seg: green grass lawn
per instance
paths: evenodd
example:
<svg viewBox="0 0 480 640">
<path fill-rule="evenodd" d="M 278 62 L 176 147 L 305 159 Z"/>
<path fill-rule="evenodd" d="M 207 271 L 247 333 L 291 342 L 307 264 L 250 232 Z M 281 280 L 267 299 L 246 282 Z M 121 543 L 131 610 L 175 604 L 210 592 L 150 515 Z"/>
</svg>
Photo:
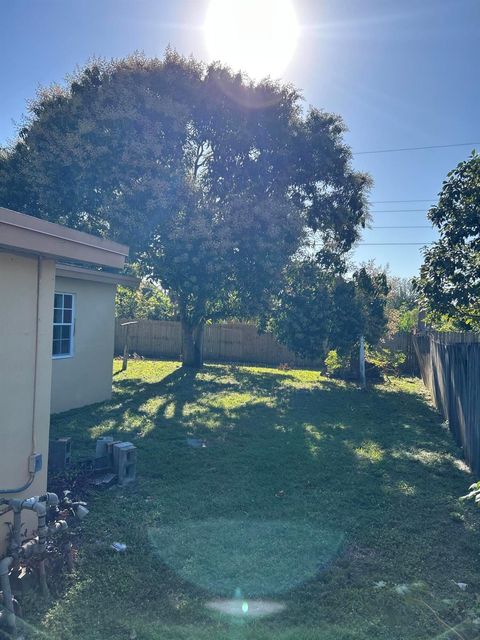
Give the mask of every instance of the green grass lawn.
<svg viewBox="0 0 480 640">
<path fill-rule="evenodd" d="M 180 369 L 175 362 L 133 361 L 122 374 L 116 361 L 112 401 L 53 418 L 52 437 L 72 436 L 77 456 L 94 450 L 96 437 L 109 434 L 133 442 L 138 448 L 138 481 L 133 487 L 109 489 L 90 502 L 91 513 L 84 523 L 83 542 L 77 574 L 65 593 L 36 626 L 42 638 L 69 640 L 227 640 L 453 639 L 478 637 L 480 629 L 475 611 L 480 586 L 478 517 L 473 508 L 458 501 L 472 480 L 439 416 L 431 408 L 417 380 L 395 380 L 362 393 L 355 386 L 319 377 L 318 372 L 210 365 L 197 373 Z M 239 616 L 217 613 L 207 606 L 214 599 L 239 597 L 245 612 Z M 280 606 L 274 614 L 259 619 L 252 615 L 261 599 Z M 108 548 L 114 540 L 127 543 L 127 552 L 121 555 Z M 206 447 L 194 448 L 187 445 L 187 438 L 205 439 Z M 455 582 L 468 584 L 463 591 Z"/>
</svg>

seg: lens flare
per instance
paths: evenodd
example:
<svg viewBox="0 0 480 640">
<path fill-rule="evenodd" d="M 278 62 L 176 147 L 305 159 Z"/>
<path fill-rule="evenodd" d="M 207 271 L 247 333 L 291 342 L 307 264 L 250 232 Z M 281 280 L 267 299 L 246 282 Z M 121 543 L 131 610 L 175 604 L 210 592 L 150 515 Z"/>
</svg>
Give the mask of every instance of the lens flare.
<svg viewBox="0 0 480 640">
<path fill-rule="evenodd" d="M 212 596 L 230 599 L 233 593 L 237 609 L 242 612 L 242 603 L 246 602 L 249 612 L 252 605 L 250 601 L 284 593 L 318 575 L 336 558 L 343 541 L 343 535 L 337 531 L 308 524 L 279 521 L 237 520 L 218 519 L 180 523 L 172 526 L 160 526 L 149 530 L 149 540 L 159 558 L 186 581 L 208 591 Z"/>
<path fill-rule="evenodd" d="M 256 619 L 274 615 L 285 609 L 284 605 L 280 603 L 263 599 L 255 600 L 221 599 L 217 599 L 209 602 L 205 605 L 208 609 L 216 613 L 231 617 L 243 619 Z"/>
</svg>

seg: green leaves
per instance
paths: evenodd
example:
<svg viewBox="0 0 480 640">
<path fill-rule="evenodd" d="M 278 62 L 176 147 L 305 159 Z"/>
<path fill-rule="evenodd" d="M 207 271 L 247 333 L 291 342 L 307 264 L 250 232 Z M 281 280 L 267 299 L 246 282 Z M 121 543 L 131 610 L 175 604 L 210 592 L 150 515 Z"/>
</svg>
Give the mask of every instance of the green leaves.
<svg viewBox="0 0 480 640">
<path fill-rule="evenodd" d="M 439 321 L 442 315 L 452 318 L 461 327 L 480 328 L 480 156 L 474 153 L 449 173 L 441 191 L 437 205 L 431 208 L 428 215 L 433 224 L 439 229 L 440 239 L 424 252 L 424 263 L 421 269 L 420 278 L 416 281 L 416 285 L 423 299 L 424 305 L 433 315 L 433 319 Z"/>
<path fill-rule="evenodd" d="M 480 504 L 480 482 L 476 482 L 469 487 L 469 493 L 461 497 L 460 500 L 465 501 L 469 500 L 473 500 L 477 505 Z"/>
<path fill-rule="evenodd" d="M 294 262 L 286 271 L 284 284 L 274 301 L 270 320 L 268 325 L 278 339 L 300 356 L 312 359 L 324 358 L 328 351 L 336 350 L 339 356 L 348 355 L 362 334 L 370 344 L 375 344 L 384 332 L 386 327 L 385 307 L 388 290 L 385 273 L 371 273 L 364 267 L 353 273 L 350 278 L 328 274 L 314 261 Z"/>
<path fill-rule="evenodd" d="M 168 320 L 175 319 L 176 314 L 174 306 L 166 293 L 157 286 L 146 281 L 142 281 L 140 287 L 135 290 L 118 285 L 117 289 L 115 309 L 115 313 L 118 318 L 127 319 L 137 319 Z"/>
</svg>

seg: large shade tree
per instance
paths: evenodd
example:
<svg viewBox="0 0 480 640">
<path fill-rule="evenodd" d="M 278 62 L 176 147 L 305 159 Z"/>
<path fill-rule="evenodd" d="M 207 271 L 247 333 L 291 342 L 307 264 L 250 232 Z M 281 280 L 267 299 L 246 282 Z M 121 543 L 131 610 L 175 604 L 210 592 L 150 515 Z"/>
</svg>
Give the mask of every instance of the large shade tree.
<svg viewBox="0 0 480 640">
<path fill-rule="evenodd" d="M 343 139 L 345 128 L 339 117 L 315 109 L 303 110 L 299 93 L 290 86 L 267 81 L 255 83 L 218 65 L 206 66 L 168 51 L 163 60 L 135 56 L 111 62 L 94 61 L 64 85 L 42 91 L 32 105 L 16 142 L 0 154 L 0 205 L 128 243 L 147 276 L 160 282 L 177 306 L 183 329 L 183 360 L 186 365 L 201 365 L 204 322 L 233 315 L 256 315 L 282 278 L 283 270 L 302 243 L 307 227 L 320 238 L 319 260 L 338 260 L 356 242 L 367 215 L 365 198 L 370 180 L 350 167 L 351 154 Z"/>
<path fill-rule="evenodd" d="M 430 209 L 427 215 L 439 232 L 439 239 L 430 247 L 426 249 L 420 276 L 416 283 L 426 308 L 432 313 L 434 320 L 449 318 L 457 327 L 480 329 L 480 156 L 474 152 L 468 159 L 462 162 L 448 174 L 440 193 L 438 203 Z"/>
</svg>

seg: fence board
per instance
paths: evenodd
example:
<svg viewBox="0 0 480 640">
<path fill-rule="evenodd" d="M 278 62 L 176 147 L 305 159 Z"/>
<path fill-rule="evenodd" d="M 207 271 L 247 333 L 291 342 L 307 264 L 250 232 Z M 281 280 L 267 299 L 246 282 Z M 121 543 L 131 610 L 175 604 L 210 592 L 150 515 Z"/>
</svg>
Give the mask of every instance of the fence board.
<svg viewBox="0 0 480 640">
<path fill-rule="evenodd" d="M 475 473 L 480 473 L 480 334 L 447 332 L 443 333 L 432 332 L 427 335 L 414 336 L 413 341 L 419 364 L 421 375 L 425 385 L 431 394 L 434 404 L 448 422 L 452 434 L 459 446 L 462 447 L 465 459 Z"/>
</svg>

